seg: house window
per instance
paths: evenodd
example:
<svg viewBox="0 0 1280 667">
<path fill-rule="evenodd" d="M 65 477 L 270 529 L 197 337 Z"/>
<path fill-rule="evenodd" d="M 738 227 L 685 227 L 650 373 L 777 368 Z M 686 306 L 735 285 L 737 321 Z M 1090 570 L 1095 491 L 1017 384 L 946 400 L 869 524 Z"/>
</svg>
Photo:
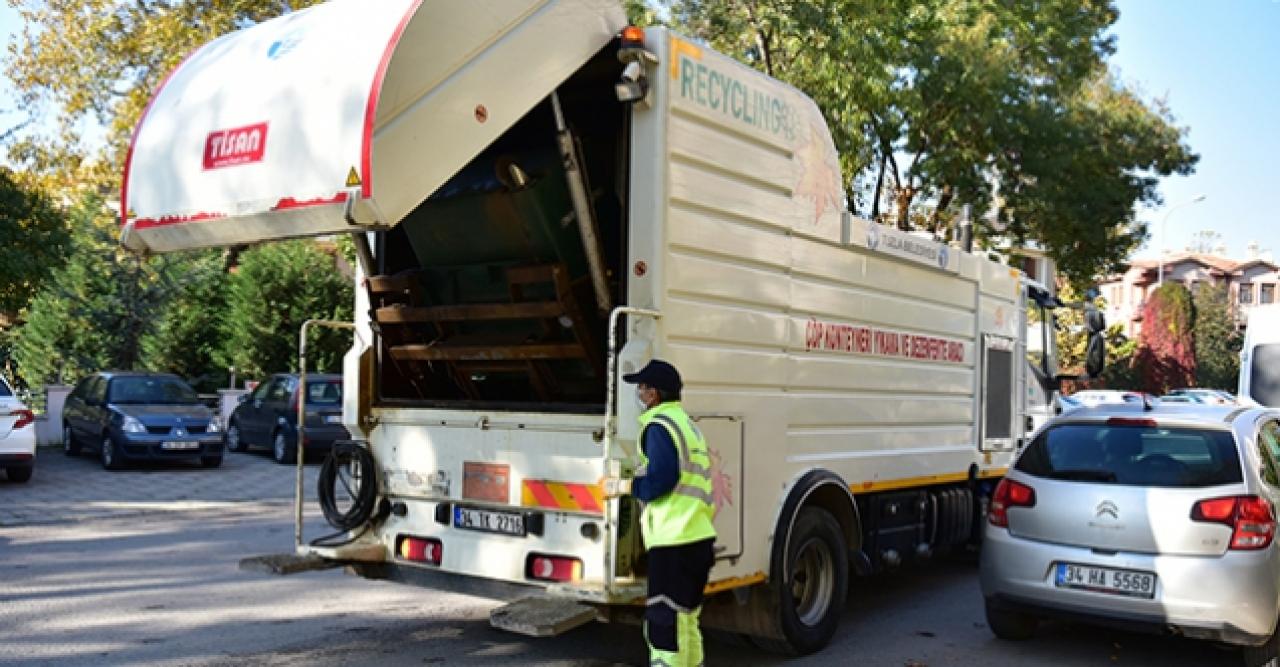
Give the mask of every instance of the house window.
<svg viewBox="0 0 1280 667">
<path fill-rule="evenodd" d="M 1264 304 L 1269 304 L 1274 302 L 1274 296 L 1275 284 L 1263 284 L 1260 286 L 1259 297 L 1259 303 Z"/>
<path fill-rule="evenodd" d="M 1253 300 L 1252 297 L 1252 285 L 1248 283 L 1241 283 L 1239 287 L 1239 303 L 1244 304 L 1251 304 Z"/>
</svg>

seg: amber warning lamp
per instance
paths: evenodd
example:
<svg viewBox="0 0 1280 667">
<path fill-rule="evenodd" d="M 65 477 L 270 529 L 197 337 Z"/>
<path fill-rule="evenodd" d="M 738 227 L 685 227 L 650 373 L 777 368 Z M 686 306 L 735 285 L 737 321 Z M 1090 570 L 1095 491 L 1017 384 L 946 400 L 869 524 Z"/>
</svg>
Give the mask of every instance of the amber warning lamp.
<svg viewBox="0 0 1280 667">
<path fill-rule="evenodd" d="M 625 103 L 632 103 L 642 100 L 647 96 L 649 88 L 646 72 L 647 63 L 656 62 L 656 57 L 645 48 L 645 34 L 642 28 L 635 26 L 628 26 L 621 31 L 618 58 L 624 64 L 621 79 L 615 86 L 615 91 L 618 101 Z"/>
</svg>

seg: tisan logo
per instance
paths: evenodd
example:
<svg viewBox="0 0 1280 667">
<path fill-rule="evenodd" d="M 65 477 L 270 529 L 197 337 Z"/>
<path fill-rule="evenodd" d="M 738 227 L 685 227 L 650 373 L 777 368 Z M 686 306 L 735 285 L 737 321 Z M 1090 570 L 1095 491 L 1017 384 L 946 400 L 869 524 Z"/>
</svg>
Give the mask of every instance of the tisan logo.
<svg viewBox="0 0 1280 667">
<path fill-rule="evenodd" d="M 264 122 L 258 124 L 211 132 L 206 139 L 203 158 L 203 166 L 205 170 L 259 162 L 264 158 L 268 124 Z"/>
</svg>

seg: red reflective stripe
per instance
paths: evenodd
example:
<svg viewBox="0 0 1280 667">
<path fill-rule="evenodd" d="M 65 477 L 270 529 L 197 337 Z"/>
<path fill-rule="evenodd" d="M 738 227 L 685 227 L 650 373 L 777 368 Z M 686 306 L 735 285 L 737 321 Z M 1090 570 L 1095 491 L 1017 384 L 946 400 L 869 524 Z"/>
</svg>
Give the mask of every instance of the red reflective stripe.
<svg viewBox="0 0 1280 667">
<path fill-rule="evenodd" d="M 326 198 L 321 197 L 304 200 L 299 200 L 292 197 L 281 198 L 271 210 L 282 210 L 306 208 L 310 207 L 341 203 L 345 202 L 348 196 L 346 192 L 340 192 L 332 197 Z"/>
<path fill-rule="evenodd" d="M 601 508 L 587 486 L 580 484 L 565 484 L 564 486 L 569 490 L 576 502 L 579 508 L 584 511 L 599 512 Z"/>
<path fill-rule="evenodd" d="M 554 508 L 558 508 L 559 504 L 547 487 L 545 482 L 534 480 L 524 480 L 525 488 L 529 489 L 533 495 L 538 506 Z"/>
<path fill-rule="evenodd" d="M 361 193 L 363 198 L 370 198 L 372 193 L 372 179 L 371 156 L 374 125 L 377 106 L 382 86 L 392 55 L 408 23 L 422 4 L 422 0 L 416 0 L 401 19 L 385 48 L 373 80 L 365 111 L 361 158 Z"/>
<path fill-rule="evenodd" d="M 171 224 L 197 222 L 219 219 L 227 217 L 226 213 L 197 213 L 189 215 L 164 216 L 160 218 L 142 218 L 135 220 L 135 229 L 143 229 Z"/>
</svg>

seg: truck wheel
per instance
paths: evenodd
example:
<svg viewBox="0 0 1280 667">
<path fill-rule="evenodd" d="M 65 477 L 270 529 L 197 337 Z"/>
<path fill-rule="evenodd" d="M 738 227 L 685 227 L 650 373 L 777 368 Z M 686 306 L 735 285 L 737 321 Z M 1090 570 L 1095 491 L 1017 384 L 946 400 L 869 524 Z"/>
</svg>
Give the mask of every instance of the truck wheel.
<svg viewBox="0 0 1280 667">
<path fill-rule="evenodd" d="M 296 463 L 296 448 L 288 442 L 288 438 L 284 432 L 278 430 L 273 434 L 272 443 L 272 454 L 273 458 L 277 463 L 284 464 Z"/>
<path fill-rule="evenodd" d="M 119 448 L 112 437 L 108 434 L 104 434 L 101 446 L 101 462 L 104 469 L 114 471 L 119 470 L 123 468 L 123 462 L 120 455 Z"/>
<path fill-rule="evenodd" d="M 787 573 L 774 572 L 772 594 L 777 597 L 777 611 L 785 642 L 756 638 L 756 643 L 765 650 L 802 655 L 814 653 L 827 645 L 836 631 L 847 597 L 849 569 L 847 546 L 840 525 L 828 511 L 814 507 L 801 509 L 791 530 L 786 561 Z M 783 563 L 776 563 L 775 568 L 781 568 Z"/>
<path fill-rule="evenodd" d="M 988 626 L 996 637 L 1004 640 L 1017 641 L 1029 639 L 1033 636 L 1038 624 L 1038 619 L 1028 614 L 999 608 L 988 599 L 985 604 L 985 613 Z"/>
<path fill-rule="evenodd" d="M 63 424 L 63 441 L 64 447 L 63 451 L 65 456 L 72 457 L 77 456 L 80 452 L 80 446 L 75 440 L 73 432 L 69 424 Z"/>
<path fill-rule="evenodd" d="M 17 483 L 25 483 L 29 481 L 33 473 L 33 466 L 23 466 L 19 467 L 15 466 L 6 468 L 7 475 L 10 482 Z"/>
</svg>

